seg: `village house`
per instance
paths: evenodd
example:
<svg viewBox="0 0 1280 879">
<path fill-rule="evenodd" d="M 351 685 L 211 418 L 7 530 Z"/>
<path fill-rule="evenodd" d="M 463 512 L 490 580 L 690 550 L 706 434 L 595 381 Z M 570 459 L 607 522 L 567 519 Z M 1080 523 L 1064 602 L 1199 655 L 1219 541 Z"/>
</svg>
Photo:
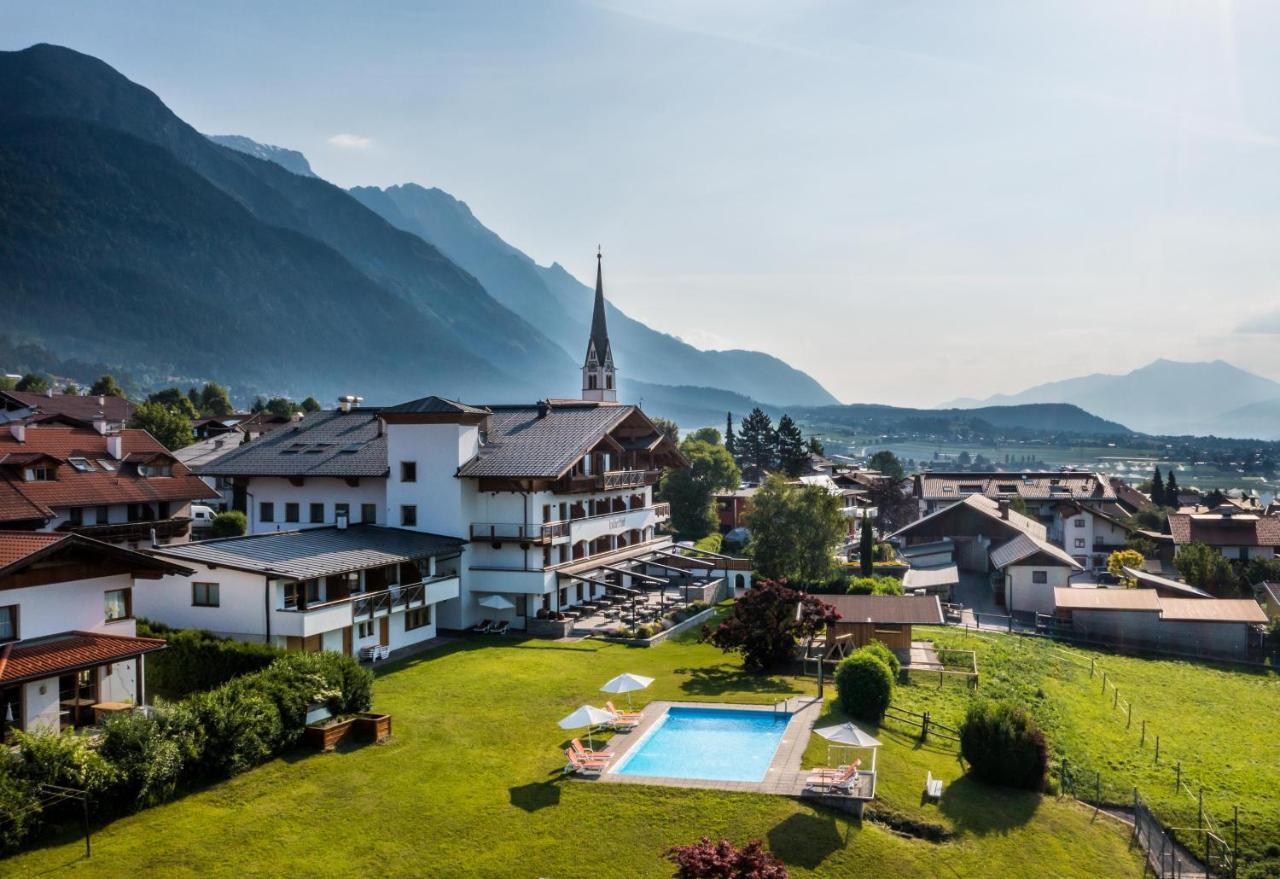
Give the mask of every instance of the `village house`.
<svg viewBox="0 0 1280 879">
<path fill-rule="evenodd" d="M 187 541 L 191 532 L 190 504 L 217 495 L 146 431 L 127 428 L 106 434 L 95 428 L 12 423 L 0 431 L 0 528 L 23 530 L 71 532 L 136 549 L 156 541 L 162 543 Z"/>
<path fill-rule="evenodd" d="M 1072 501 L 1100 508 L 1116 505 L 1116 493 L 1109 480 L 1094 472 L 1063 469 L 1059 471 L 1031 472 L 994 472 L 990 473 L 926 471 L 913 477 L 913 493 L 919 505 L 920 515 L 925 516 L 976 494 L 994 501 L 1009 501 L 1019 497 L 1025 505 L 1028 515 L 1036 519 L 1052 517 L 1053 506 L 1064 501 Z M 1114 514 L 1123 515 L 1117 508 Z"/>
<path fill-rule="evenodd" d="M 828 627 L 823 644 L 823 657 L 828 660 L 844 656 L 874 641 L 879 641 L 904 660 L 909 660 L 913 640 L 912 627 L 918 625 L 942 625 L 944 621 L 940 600 L 935 596 L 845 595 L 815 595 L 823 604 L 838 612 L 840 619 L 833 625 Z"/>
<path fill-rule="evenodd" d="M 94 427 L 101 432 L 114 432 L 125 428 L 137 407 L 135 403 L 121 397 L 103 395 L 97 396 L 55 393 L 51 390 L 46 392 L 24 392 L 16 391 L 0 391 L 0 410 L 18 414 L 29 424 L 44 423 L 57 423 L 74 426 Z"/>
<path fill-rule="evenodd" d="M 1205 544 L 1217 550 L 1227 559 L 1244 562 L 1255 558 L 1270 559 L 1275 557 L 1276 547 L 1280 546 L 1280 518 L 1266 517 L 1257 512 L 1246 512 L 1232 504 L 1224 504 L 1207 513 L 1171 513 L 1167 518 L 1176 553 L 1180 553 L 1186 546 L 1195 543 Z"/>
<path fill-rule="evenodd" d="M 182 566 L 75 534 L 28 531 L 0 531 L 0 740 L 9 729 L 57 731 L 95 724 L 103 714 L 144 704 L 144 656 L 165 647 L 164 641 L 136 637 L 134 597 L 138 582 L 187 572 Z"/>
<path fill-rule="evenodd" d="M 1064 549 L 1081 568 L 1096 571 L 1106 570 L 1108 556 L 1114 551 L 1124 549 L 1134 531 L 1120 519 L 1100 508 L 1076 501 L 1063 501 L 1048 508 L 1053 515 L 1048 524 L 1048 539 Z"/>
</svg>

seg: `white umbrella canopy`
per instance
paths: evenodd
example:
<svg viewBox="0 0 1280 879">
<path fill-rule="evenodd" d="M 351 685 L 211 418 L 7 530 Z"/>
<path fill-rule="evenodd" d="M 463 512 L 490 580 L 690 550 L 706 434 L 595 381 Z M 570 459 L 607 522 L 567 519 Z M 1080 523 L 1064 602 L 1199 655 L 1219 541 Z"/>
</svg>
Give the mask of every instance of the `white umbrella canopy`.
<svg viewBox="0 0 1280 879">
<path fill-rule="evenodd" d="M 836 746 L 871 749 L 872 755 L 872 773 L 875 769 L 877 749 L 883 745 L 880 741 L 852 723 L 846 723 L 815 729 L 814 732 Z"/>
<path fill-rule="evenodd" d="M 495 610 L 507 610 L 515 608 L 515 604 L 503 596 L 494 594 L 487 596 L 479 600 L 478 604 L 483 607 Z"/>
<path fill-rule="evenodd" d="M 614 715 L 603 709 L 588 705 L 582 705 L 575 711 L 558 722 L 559 727 L 563 729 L 587 729 L 589 744 L 593 747 L 591 732 L 593 727 L 607 723 L 613 720 Z"/>
<path fill-rule="evenodd" d="M 600 688 L 601 692 L 620 694 L 626 694 L 628 698 L 628 708 L 632 707 L 630 693 L 646 688 L 654 682 L 653 678 L 627 673 L 623 673 L 607 682 Z"/>
</svg>

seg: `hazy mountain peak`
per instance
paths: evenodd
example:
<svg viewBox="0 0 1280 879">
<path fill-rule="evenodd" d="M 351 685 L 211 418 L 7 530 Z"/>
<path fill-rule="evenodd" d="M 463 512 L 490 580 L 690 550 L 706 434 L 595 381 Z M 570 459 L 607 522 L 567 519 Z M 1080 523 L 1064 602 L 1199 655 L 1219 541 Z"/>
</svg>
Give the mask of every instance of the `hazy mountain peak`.
<svg viewBox="0 0 1280 879">
<path fill-rule="evenodd" d="M 316 177 L 304 154 L 296 150 L 258 142 L 242 135 L 205 135 L 209 140 L 215 143 L 264 160 L 273 162 L 295 174 L 308 177 Z"/>
</svg>

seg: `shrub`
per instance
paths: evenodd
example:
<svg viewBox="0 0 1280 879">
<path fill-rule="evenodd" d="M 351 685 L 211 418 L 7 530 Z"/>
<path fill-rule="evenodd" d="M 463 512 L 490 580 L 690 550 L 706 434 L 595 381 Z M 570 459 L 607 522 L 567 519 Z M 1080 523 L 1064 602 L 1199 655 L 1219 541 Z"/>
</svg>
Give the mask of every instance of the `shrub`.
<svg viewBox="0 0 1280 879">
<path fill-rule="evenodd" d="M 714 532 L 698 540 L 694 544 L 695 548 L 711 552 L 721 552 L 723 544 L 723 536 L 718 532 Z"/>
<path fill-rule="evenodd" d="M 863 648 L 841 661 L 836 669 L 835 678 L 840 708 L 849 716 L 870 721 L 880 721 L 892 700 L 893 676 L 888 666 L 874 653 Z"/>
<path fill-rule="evenodd" d="M 226 686 L 191 697 L 190 702 L 204 731 L 206 745 L 201 769 L 204 774 L 216 777 L 231 777 L 266 761 L 273 753 L 272 745 L 282 740 L 282 725 L 279 711 L 268 698 L 251 692 L 245 692 Z"/>
<path fill-rule="evenodd" d="M 846 590 L 848 594 L 859 595 L 903 595 L 902 581 L 894 577 L 888 576 L 872 576 L 870 577 L 858 577 L 850 580 Z"/>
<path fill-rule="evenodd" d="M 895 680 L 897 680 L 901 670 L 901 662 L 893 651 L 886 646 L 883 642 L 873 639 L 862 649 L 874 655 L 882 660 L 890 670 Z"/>
<path fill-rule="evenodd" d="M 1032 790 L 1042 790 L 1048 763 L 1048 750 L 1044 736 L 1028 712 L 1016 705 L 1006 702 L 977 702 L 970 705 L 960 731 L 961 752 L 976 777 L 987 783 Z"/>
<path fill-rule="evenodd" d="M 675 879 L 788 879 L 789 875 L 783 862 L 763 848 L 761 841 L 753 840 L 740 850 L 725 838 L 714 843 L 705 835 L 698 843 L 674 847 L 666 851 L 664 856 L 676 865 Z"/>
<path fill-rule="evenodd" d="M 98 752 L 90 748 L 88 737 L 77 734 L 62 734 L 46 731 L 23 732 L 15 730 L 12 734 L 19 751 L 21 773 L 32 782 L 76 788 L 96 794 L 109 790 L 115 780 L 115 770 Z"/>
<path fill-rule="evenodd" d="M 247 531 L 247 518 L 243 512 L 234 510 L 217 513 L 211 521 L 211 533 L 214 538 L 235 537 L 245 535 Z"/>
<path fill-rule="evenodd" d="M 238 641 L 219 637 L 205 630 L 171 628 L 141 619 L 138 624 L 138 636 L 163 638 L 169 646 L 148 658 L 147 667 L 148 686 L 155 692 L 174 698 L 216 687 L 240 676 L 265 668 L 286 652 L 265 644 Z"/>
<path fill-rule="evenodd" d="M 127 809 L 141 808 L 163 802 L 172 796 L 184 768 L 184 749 L 176 739 L 166 734 L 166 729 L 154 718 L 138 713 L 119 712 L 110 716 L 103 722 L 103 733 L 98 752 L 116 771 L 116 783 L 111 802 Z"/>
<path fill-rule="evenodd" d="M 0 761 L 0 852 L 15 849 L 39 827 L 42 811 L 34 782 L 20 774 L 18 765 L 7 759 Z"/>
</svg>

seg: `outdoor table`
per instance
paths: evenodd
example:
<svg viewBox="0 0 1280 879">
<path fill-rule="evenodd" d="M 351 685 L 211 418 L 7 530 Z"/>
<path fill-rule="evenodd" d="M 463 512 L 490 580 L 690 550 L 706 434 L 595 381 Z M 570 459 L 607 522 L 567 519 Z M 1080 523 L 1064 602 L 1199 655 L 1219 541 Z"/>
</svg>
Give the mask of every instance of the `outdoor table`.
<svg viewBox="0 0 1280 879">
<path fill-rule="evenodd" d="M 69 710 L 72 717 L 73 725 L 79 726 L 81 717 L 81 709 L 94 705 L 96 700 L 88 698 L 73 698 L 60 701 L 60 706 Z"/>
<path fill-rule="evenodd" d="M 115 713 L 131 711 L 134 707 L 133 703 L 114 701 L 106 701 L 92 704 L 90 707 L 94 712 L 95 718 L 95 724 L 100 725 L 108 715 Z"/>
</svg>

